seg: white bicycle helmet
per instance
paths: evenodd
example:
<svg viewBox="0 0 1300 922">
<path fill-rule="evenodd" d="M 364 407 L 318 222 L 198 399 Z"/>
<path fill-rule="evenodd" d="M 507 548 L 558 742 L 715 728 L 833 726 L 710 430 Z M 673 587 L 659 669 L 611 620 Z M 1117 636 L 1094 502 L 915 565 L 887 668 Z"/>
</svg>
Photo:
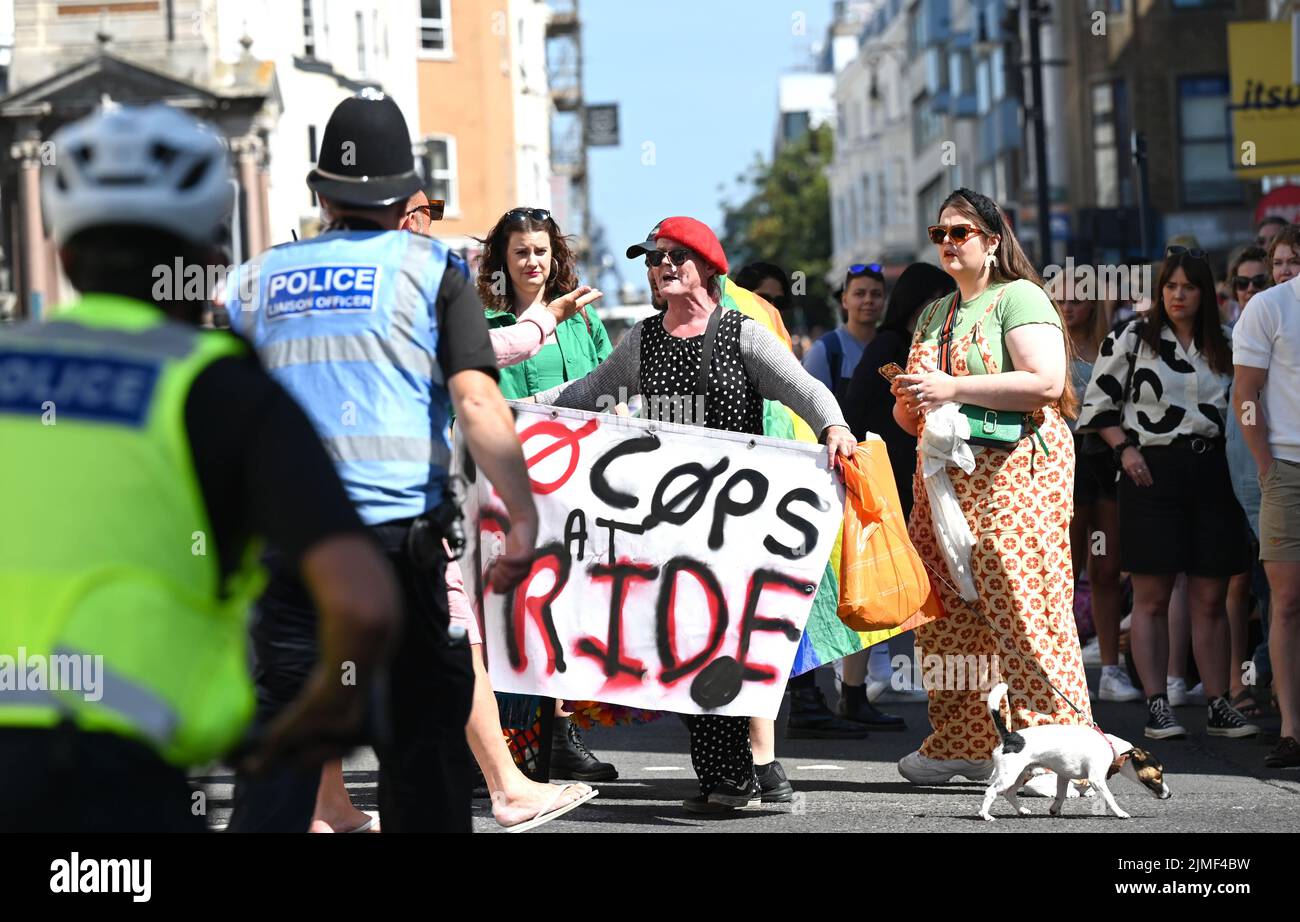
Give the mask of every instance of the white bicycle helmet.
<svg viewBox="0 0 1300 922">
<path fill-rule="evenodd" d="M 60 246 L 80 230 L 101 225 L 138 225 L 161 229 L 198 245 L 217 242 L 230 217 L 234 201 L 229 161 L 222 138 L 204 123 L 162 103 L 141 106 L 107 106 L 59 129 L 52 137 L 55 163 L 45 168 L 42 183 L 43 211 L 52 236 Z"/>
</svg>

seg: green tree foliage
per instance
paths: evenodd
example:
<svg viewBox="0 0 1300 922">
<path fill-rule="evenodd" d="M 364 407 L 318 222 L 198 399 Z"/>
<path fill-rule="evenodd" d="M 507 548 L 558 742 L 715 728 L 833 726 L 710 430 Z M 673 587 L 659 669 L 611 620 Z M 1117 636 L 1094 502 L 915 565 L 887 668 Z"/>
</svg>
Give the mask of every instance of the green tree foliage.
<svg viewBox="0 0 1300 922">
<path fill-rule="evenodd" d="M 723 204 L 723 244 L 733 271 L 757 259 L 779 264 L 797 282 L 801 280 L 805 290 L 794 293 L 793 306 L 802 309 L 808 325 L 834 326 L 835 320 L 830 303 L 830 292 L 825 277 L 830 268 L 832 240 L 828 181 L 825 174 L 832 155 L 833 131 L 825 125 L 784 146 L 770 164 L 758 155 L 748 171 L 737 180 L 753 191 L 740 205 Z"/>
</svg>

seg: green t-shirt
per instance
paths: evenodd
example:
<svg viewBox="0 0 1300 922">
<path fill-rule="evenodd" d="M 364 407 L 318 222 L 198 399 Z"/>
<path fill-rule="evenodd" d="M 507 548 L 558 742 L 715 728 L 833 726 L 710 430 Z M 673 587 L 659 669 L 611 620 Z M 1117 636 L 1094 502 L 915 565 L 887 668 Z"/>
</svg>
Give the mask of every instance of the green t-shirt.
<svg viewBox="0 0 1300 922">
<path fill-rule="evenodd" d="M 957 340 L 967 335 L 984 314 L 990 302 L 999 290 L 1006 289 L 996 309 L 983 320 L 982 335 L 1000 371 L 1013 370 L 1014 366 L 1006 346 L 1005 337 L 1012 329 L 1029 324 L 1044 323 L 1063 329 L 1057 310 L 1041 287 L 1024 278 L 1007 283 L 994 283 L 972 301 L 963 301 L 958 311 L 953 339 Z M 948 295 L 931 314 L 928 306 L 921 317 L 928 318 L 920 342 L 937 343 L 947 315 Z M 977 346 L 972 341 L 967 360 L 972 374 L 989 373 Z"/>
<path fill-rule="evenodd" d="M 529 360 L 532 364 L 532 373 L 535 377 L 538 391 L 546 390 L 564 383 L 567 379 L 565 373 L 564 358 L 558 343 L 551 341 L 543 345 L 539 353 Z"/>
</svg>

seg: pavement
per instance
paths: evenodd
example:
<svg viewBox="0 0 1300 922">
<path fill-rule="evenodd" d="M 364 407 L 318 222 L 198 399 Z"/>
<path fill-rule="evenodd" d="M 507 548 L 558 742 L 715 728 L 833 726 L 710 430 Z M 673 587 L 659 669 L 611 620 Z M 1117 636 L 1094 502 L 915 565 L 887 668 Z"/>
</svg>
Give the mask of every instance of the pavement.
<svg viewBox="0 0 1300 922">
<path fill-rule="evenodd" d="M 1205 736 L 1205 706 L 1180 707 L 1176 713 L 1190 734 L 1186 740 L 1146 741 L 1141 731 L 1146 717 L 1143 703 L 1095 702 L 1094 715 L 1104 730 L 1145 747 L 1163 761 L 1172 798 L 1160 802 L 1127 778 L 1116 776 L 1110 784 L 1118 802 L 1133 818 L 1125 822 L 1105 813 L 1099 798 L 1071 799 L 1059 819 L 1048 816 L 1048 799 L 1021 798 L 1033 815 L 1017 818 L 1001 799 L 991 809 L 998 822 L 988 823 L 976 817 L 984 785 L 959 781 L 936 787 L 915 787 L 901 778 L 896 769 L 898 759 L 917 748 L 929 730 L 924 703 L 879 705 L 907 719 L 904 732 L 878 732 L 856 741 L 785 740 L 784 707 L 777 726 L 777 755 L 797 791 L 794 803 L 747 809 L 720 817 L 689 815 L 680 802 L 698 792 L 689 761 L 686 727 L 672 714 L 644 726 L 591 729 L 584 734 L 590 749 L 619 768 L 619 780 L 596 785 L 601 795 L 534 832 L 968 832 L 990 834 L 1022 832 L 1293 832 L 1300 828 L 1300 769 L 1267 769 L 1262 761 L 1277 740 L 1277 717 L 1257 721 L 1264 732 L 1255 738 L 1232 740 Z M 345 779 L 357 808 L 374 812 L 377 762 L 371 750 L 361 750 L 345 761 Z M 232 781 L 229 771 L 219 767 L 200 777 L 208 798 L 210 826 L 221 829 L 228 821 Z M 499 832 L 486 799 L 474 800 L 474 832 Z M 1090 684 L 1095 690 L 1099 669 L 1089 667 Z M 833 701 L 828 676 L 818 676 Z"/>
</svg>

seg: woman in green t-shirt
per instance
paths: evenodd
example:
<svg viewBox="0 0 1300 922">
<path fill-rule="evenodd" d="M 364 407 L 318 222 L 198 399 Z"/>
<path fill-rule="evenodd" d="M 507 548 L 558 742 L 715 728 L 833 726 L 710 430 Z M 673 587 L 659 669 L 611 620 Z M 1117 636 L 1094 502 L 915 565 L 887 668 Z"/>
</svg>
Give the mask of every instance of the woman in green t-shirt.
<svg viewBox="0 0 1300 922">
<path fill-rule="evenodd" d="M 485 239 L 477 277 L 477 288 L 490 328 L 510 327 L 530 307 L 546 304 L 577 289 L 576 260 L 565 238 L 548 210 L 533 208 L 517 208 L 503 214 Z M 507 399 L 520 399 L 587 375 L 611 353 L 612 346 L 599 316 L 584 309 L 558 325 L 535 356 L 499 371 L 500 390 Z M 595 757 L 584 743 L 577 727 L 557 705 L 550 769 L 551 776 L 589 782 L 616 780 L 616 767 Z M 486 680 L 486 671 L 480 669 L 481 658 L 476 650 L 476 679 Z M 577 702 L 579 709 L 588 703 Z"/>
<path fill-rule="evenodd" d="M 947 471 L 962 513 L 975 540 L 969 567 L 977 598 L 971 603 L 951 584 L 919 464 L 909 531 L 933 578 L 945 615 L 916 630 L 924 654 L 978 664 L 979 678 L 943 669 L 953 687 L 928 688 L 932 731 L 919 750 L 899 762 L 900 773 L 912 783 L 932 784 L 960 775 L 972 780 L 986 779 L 992 771 L 991 752 L 1001 742 L 984 700 L 994 672 L 1011 686 L 1009 729 L 1046 723 L 1091 724 L 1089 697 L 1073 610 L 1073 582 L 1068 528 L 1072 515 L 1074 447 L 1065 417 L 1074 415 L 1078 404 L 1069 378 L 1070 345 L 1060 313 L 1043 290 L 1039 276 L 1025 256 L 1004 213 L 989 197 L 961 188 L 947 197 L 930 232 L 940 267 L 956 281 L 959 291 L 929 305 L 917 326 L 906 373 L 894 379 L 895 418 L 903 430 L 923 436 L 927 412 L 949 402 L 964 406 L 968 418 L 999 423 L 993 434 L 972 422 L 973 471 L 949 464 Z M 1055 779 L 1044 779 L 1032 789 L 1055 796 Z"/>
</svg>

